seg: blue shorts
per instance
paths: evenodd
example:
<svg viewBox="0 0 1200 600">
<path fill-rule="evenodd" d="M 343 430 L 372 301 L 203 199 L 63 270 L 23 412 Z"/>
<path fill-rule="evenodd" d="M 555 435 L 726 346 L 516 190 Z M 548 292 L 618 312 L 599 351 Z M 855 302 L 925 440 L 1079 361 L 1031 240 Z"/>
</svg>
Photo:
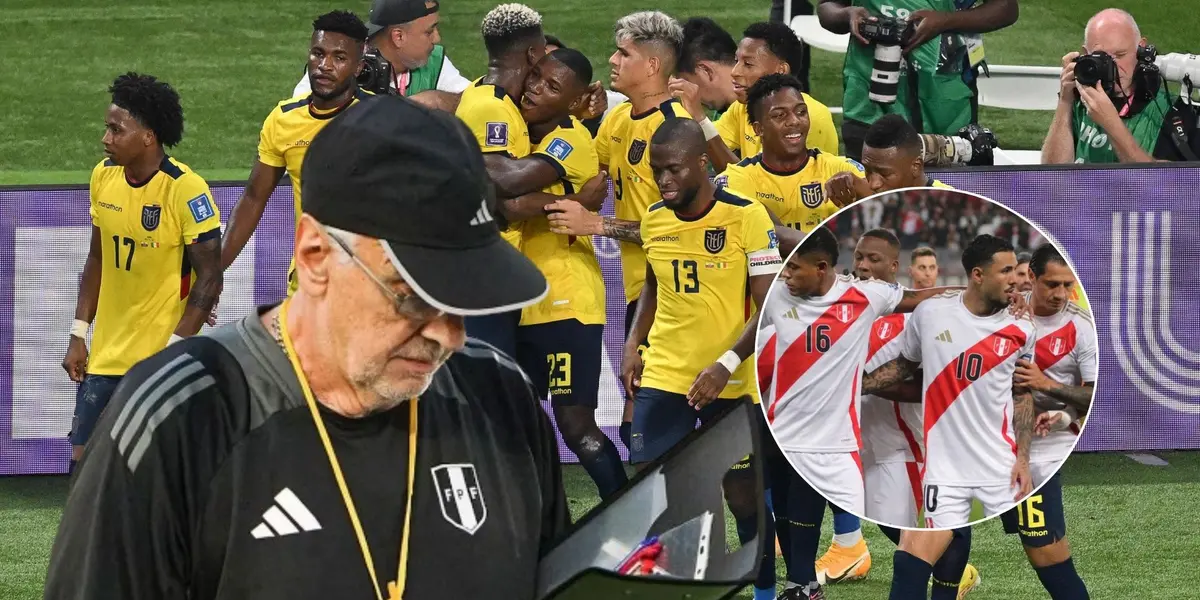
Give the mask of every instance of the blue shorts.
<svg viewBox="0 0 1200 600">
<path fill-rule="evenodd" d="M 579 405 L 597 408 L 600 376 L 602 365 L 603 325 L 585 325 L 574 318 L 550 323 L 520 326 L 517 331 L 516 360 L 532 381 L 540 401 L 549 396 L 554 405 Z"/>
<path fill-rule="evenodd" d="M 510 357 L 516 358 L 516 342 L 517 330 L 520 320 L 521 311 L 517 310 L 504 313 L 482 316 L 466 317 L 464 321 L 465 329 L 468 336 L 487 343 L 497 348 Z"/>
<path fill-rule="evenodd" d="M 1066 526 L 1060 475 L 1056 472 L 1037 492 L 1012 509 L 1001 514 L 1001 520 L 1006 534 L 1019 534 L 1023 546 L 1036 548 L 1047 546 L 1066 537 Z"/>
<path fill-rule="evenodd" d="M 723 406 L 720 399 L 710 403 L 699 412 L 689 405 L 685 395 L 649 388 L 640 388 L 635 397 L 631 436 L 630 463 L 645 463 L 657 459 L 695 430 L 698 420 L 703 423 L 716 416 Z"/>
<path fill-rule="evenodd" d="M 70 443 L 74 446 L 85 446 L 90 437 L 95 426 L 121 380 L 120 376 L 86 375 L 84 381 L 78 386 L 72 427 L 69 436 Z"/>
</svg>

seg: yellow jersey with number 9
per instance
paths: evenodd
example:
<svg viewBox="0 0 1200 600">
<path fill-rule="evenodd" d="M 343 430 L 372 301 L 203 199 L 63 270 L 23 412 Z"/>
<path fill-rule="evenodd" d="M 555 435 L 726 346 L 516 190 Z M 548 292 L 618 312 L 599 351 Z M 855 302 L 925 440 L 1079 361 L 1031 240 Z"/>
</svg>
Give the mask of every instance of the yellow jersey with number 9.
<svg viewBox="0 0 1200 600">
<path fill-rule="evenodd" d="M 718 188 L 715 200 L 706 212 L 691 218 L 681 217 L 660 202 L 652 206 L 640 226 L 648 264 L 657 282 L 657 306 L 644 359 L 642 386 L 678 394 L 686 394 L 697 376 L 731 348 L 743 331 L 748 319 L 747 298 L 749 277 L 764 275 L 775 277 L 782 265 L 773 224 L 763 205 Z M 753 359 L 744 361 L 732 375 L 720 398 L 734 399 L 747 394 L 756 395 Z"/>
<path fill-rule="evenodd" d="M 464 90 L 455 113 L 468 127 L 478 142 L 483 153 L 504 153 L 515 159 L 525 158 L 532 151 L 528 128 L 517 106 L 504 88 L 491 84 L 485 84 L 480 77 Z M 518 249 L 521 238 L 520 226 L 511 225 L 501 233 L 503 238 Z"/>
<path fill-rule="evenodd" d="M 824 198 L 824 183 L 839 172 L 849 171 L 860 177 L 864 176 L 863 166 L 851 159 L 814 150 L 810 150 L 808 159 L 799 169 L 789 172 L 773 170 L 763 162 L 762 153 L 745 159 L 735 165 L 730 165 L 715 181 L 716 185 L 726 188 L 743 197 L 754 199 L 761 203 L 785 225 L 806 233 L 814 229 L 823 221 L 837 212 L 839 207 Z"/>
<path fill-rule="evenodd" d="M 561 235 L 550 232 L 547 218 L 541 216 L 522 222 L 520 247 L 523 253 L 538 266 L 548 282 L 549 292 L 541 301 L 522 310 L 520 325 L 533 325 L 575 318 L 585 325 L 604 324 L 606 320 L 605 291 L 602 273 L 590 238 Z M 560 180 L 544 190 L 548 194 L 560 195 L 573 193 L 598 174 L 599 166 L 590 131 L 572 116 L 539 142 L 532 155 L 551 164 L 558 173 Z"/>
<path fill-rule="evenodd" d="M 132 183 L 126 180 L 125 169 L 106 160 L 96 166 L 91 174 L 89 212 L 93 225 L 99 229 L 101 252 L 101 281 L 87 372 L 96 375 L 122 376 L 135 364 L 163 349 L 174 332 L 184 311 L 190 287 L 192 271 L 184 246 L 220 238 L 219 212 L 206 182 L 186 166 L 166 156 L 154 175 L 143 183 Z"/>
<path fill-rule="evenodd" d="M 714 125 L 719 133 L 722 140 L 729 149 L 744 159 L 762 153 L 761 140 L 750 123 L 746 106 L 740 102 L 735 101 L 721 116 Z M 808 110 L 810 124 L 807 139 L 807 147 L 817 149 L 836 157 L 840 150 L 837 132 L 831 112 L 827 106 L 807 94 L 801 93 Z"/>
<path fill-rule="evenodd" d="M 649 162 L 649 142 L 657 128 L 668 118 L 692 118 L 679 102 L 673 98 L 641 114 L 633 114 L 631 102 L 625 102 L 612 109 L 602 122 L 595 138 L 595 146 L 600 163 L 607 166 L 613 182 L 616 218 L 640 222 L 650 206 L 661 199 Z M 641 246 L 627 242 L 620 243 L 626 304 L 637 300 L 644 282 L 645 256 Z"/>
</svg>

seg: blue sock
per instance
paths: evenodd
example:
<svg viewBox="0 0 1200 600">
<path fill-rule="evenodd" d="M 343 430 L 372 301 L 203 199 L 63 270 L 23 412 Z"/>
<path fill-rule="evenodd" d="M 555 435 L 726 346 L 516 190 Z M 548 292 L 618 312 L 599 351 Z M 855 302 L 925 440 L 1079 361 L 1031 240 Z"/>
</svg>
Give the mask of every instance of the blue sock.
<svg viewBox="0 0 1200 600">
<path fill-rule="evenodd" d="M 755 587 L 753 593 L 754 600 L 776 600 L 776 591 L 774 586 L 767 588 L 763 588 Z"/>
<path fill-rule="evenodd" d="M 602 500 L 608 497 L 623 486 L 628 480 L 618 451 L 613 443 L 606 436 L 602 436 L 603 442 L 600 450 L 592 454 L 577 455 L 581 464 L 596 484 L 600 496 Z"/>
<path fill-rule="evenodd" d="M 889 600 L 922 600 L 926 597 L 928 584 L 933 568 L 930 564 L 902 550 L 897 550 L 893 557 L 893 576 Z"/>
<path fill-rule="evenodd" d="M 619 428 L 619 438 L 627 449 L 631 448 L 631 430 L 632 422 L 622 422 Z"/>
<path fill-rule="evenodd" d="M 844 534 L 853 532 L 861 529 L 861 522 L 859 518 L 839 508 L 832 509 L 833 514 L 834 534 Z M 831 507 L 835 506 L 831 504 Z"/>
<path fill-rule="evenodd" d="M 971 530 L 968 526 L 954 530 L 951 541 L 946 550 L 934 565 L 932 570 L 933 586 L 930 600 L 956 600 L 958 596 L 958 588 L 968 561 L 971 547 Z"/>
<path fill-rule="evenodd" d="M 1068 558 L 1066 561 L 1046 567 L 1034 567 L 1036 572 L 1042 584 L 1053 600 L 1087 600 L 1089 596 L 1085 585 L 1074 566 L 1072 558 Z"/>
<path fill-rule="evenodd" d="M 764 490 L 764 496 L 767 509 L 772 516 L 774 513 L 774 508 L 771 489 L 769 487 Z"/>
</svg>

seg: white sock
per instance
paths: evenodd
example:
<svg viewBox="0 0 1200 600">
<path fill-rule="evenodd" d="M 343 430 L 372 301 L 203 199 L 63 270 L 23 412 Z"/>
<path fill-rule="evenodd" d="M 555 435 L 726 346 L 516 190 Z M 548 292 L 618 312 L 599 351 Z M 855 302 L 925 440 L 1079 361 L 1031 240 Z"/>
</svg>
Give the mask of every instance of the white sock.
<svg viewBox="0 0 1200 600">
<path fill-rule="evenodd" d="M 833 537 L 833 541 L 840 546 L 845 547 L 850 547 L 856 545 L 862 538 L 861 528 L 844 534 L 835 534 Z"/>
</svg>

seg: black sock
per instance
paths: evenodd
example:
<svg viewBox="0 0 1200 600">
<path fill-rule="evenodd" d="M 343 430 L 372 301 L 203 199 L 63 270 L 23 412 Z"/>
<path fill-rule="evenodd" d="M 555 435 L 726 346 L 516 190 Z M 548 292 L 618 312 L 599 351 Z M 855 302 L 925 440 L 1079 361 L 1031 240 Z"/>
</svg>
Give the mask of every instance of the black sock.
<svg viewBox="0 0 1200 600">
<path fill-rule="evenodd" d="M 893 557 L 893 576 L 889 600 L 923 600 L 926 596 L 927 587 L 933 568 L 930 564 L 902 550 L 896 550 Z"/>
<path fill-rule="evenodd" d="M 1087 600 L 1089 596 L 1085 585 L 1074 567 L 1073 558 L 1068 558 L 1066 561 L 1046 567 L 1034 567 L 1036 572 L 1042 584 L 1053 600 Z"/>
<path fill-rule="evenodd" d="M 593 453 L 584 452 L 577 455 L 583 467 L 596 484 L 600 496 L 602 500 L 608 497 L 623 486 L 628 480 L 618 451 L 613 443 L 605 436 L 601 434 L 603 440 L 600 448 Z"/>
<path fill-rule="evenodd" d="M 971 543 L 971 530 L 968 526 L 954 530 L 952 539 L 946 550 L 934 565 L 932 570 L 933 586 L 931 600 L 956 600 L 958 595 L 958 587 L 969 558 Z"/>
<path fill-rule="evenodd" d="M 787 490 L 789 486 L 786 480 L 774 479 L 775 483 L 770 490 L 772 496 L 774 531 L 785 565 L 788 564 L 790 553 L 790 525 L 788 517 L 788 499 Z"/>
<path fill-rule="evenodd" d="M 879 527 L 882 533 L 895 544 L 899 545 L 901 529 L 880 525 Z"/>
<path fill-rule="evenodd" d="M 619 428 L 619 438 L 627 449 L 631 447 L 631 430 L 632 422 L 622 422 Z"/>
<path fill-rule="evenodd" d="M 789 479 L 788 512 L 790 523 L 789 541 L 791 547 L 788 559 L 788 581 L 801 585 L 805 585 L 816 580 L 815 563 L 819 548 L 821 525 L 824 515 L 826 503 L 825 499 L 797 474 L 792 473 Z"/>
<path fill-rule="evenodd" d="M 759 588 L 769 588 L 775 585 L 775 576 L 774 543 L 768 543 L 763 551 L 764 555 L 754 585 Z M 757 534 L 757 514 L 741 518 L 735 517 L 736 530 L 741 544 L 745 544 L 753 540 Z M 769 513 L 765 515 L 767 522 L 766 530 L 768 537 L 774 533 L 774 524 L 773 519 Z"/>
<path fill-rule="evenodd" d="M 69 463 L 68 475 L 74 474 L 78 463 L 78 461 L 71 459 Z"/>
</svg>

